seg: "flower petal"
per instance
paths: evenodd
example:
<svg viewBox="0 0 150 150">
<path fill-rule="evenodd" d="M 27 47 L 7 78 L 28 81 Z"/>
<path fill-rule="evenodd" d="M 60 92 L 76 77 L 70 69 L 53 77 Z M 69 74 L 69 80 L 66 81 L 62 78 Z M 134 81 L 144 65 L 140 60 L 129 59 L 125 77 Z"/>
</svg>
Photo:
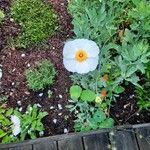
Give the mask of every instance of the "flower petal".
<svg viewBox="0 0 150 150">
<path fill-rule="evenodd" d="M 12 131 L 14 136 L 17 136 L 21 131 L 21 129 L 19 125 L 17 127 L 17 125 L 13 127 Z"/>
<path fill-rule="evenodd" d="M 97 57 L 91 58 L 89 58 L 86 60 L 89 66 L 90 70 L 90 71 L 94 71 L 97 67 L 99 58 L 97 55 Z"/>
<path fill-rule="evenodd" d="M 86 39 L 77 39 L 73 41 L 74 43 L 75 46 L 76 44 L 76 49 L 83 49 L 88 53 L 89 57 L 94 57 L 98 56 L 98 55 L 100 51 L 98 46 L 94 41 Z"/>
<path fill-rule="evenodd" d="M 14 125 L 20 125 L 20 119 L 15 115 L 11 115 L 11 120 Z"/>
<path fill-rule="evenodd" d="M 74 42 L 74 40 L 70 41 L 69 41 L 65 43 L 63 50 L 63 57 L 70 59 L 68 58 L 74 58 L 75 57 L 76 45 Z"/>
<path fill-rule="evenodd" d="M 84 61 L 84 62 L 79 63 L 81 62 L 76 62 L 76 72 L 80 74 L 85 74 L 89 72 L 90 71 L 90 67 L 87 62 L 88 61 Z"/>
<path fill-rule="evenodd" d="M 75 69 L 76 63 L 77 62 L 73 59 L 68 59 L 64 58 L 63 61 L 63 63 L 66 69 L 71 72 L 76 72 L 76 67 Z"/>
</svg>

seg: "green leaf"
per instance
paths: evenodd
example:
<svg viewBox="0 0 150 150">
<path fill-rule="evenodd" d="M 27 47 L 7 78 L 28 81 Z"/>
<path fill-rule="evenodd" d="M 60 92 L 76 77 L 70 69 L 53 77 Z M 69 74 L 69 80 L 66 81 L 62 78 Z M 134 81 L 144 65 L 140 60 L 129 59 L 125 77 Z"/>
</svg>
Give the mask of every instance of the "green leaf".
<svg viewBox="0 0 150 150">
<path fill-rule="evenodd" d="M 125 89 L 121 86 L 117 86 L 116 88 L 115 86 L 114 92 L 118 94 L 122 93 L 122 91 L 123 93 Z"/>
<path fill-rule="evenodd" d="M 82 91 L 81 87 L 77 85 L 73 85 L 72 87 L 71 85 L 70 92 L 71 99 L 78 99 L 80 96 Z"/>
<path fill-rule="evenodd" d="M 13 108 L 10 108 L 6 113 L 6 115 L 7 117 L 11 115 L 13 112 Z"/>
<path fill-rule="evenodd" d="M 95 100 L 96 96 L 95 92 L 94 92 L 90 90 L 84 90 L 81 95 L 81 100 L 83 101 L 87 101 L 91 102 L 91 101 Z"/>
<path fill-rule="evenodd" d="M 0 138 L 4 137 L 4 136 L 8 134 L 5 132 L 1 129 L 0 130 Z"/>
</svg>

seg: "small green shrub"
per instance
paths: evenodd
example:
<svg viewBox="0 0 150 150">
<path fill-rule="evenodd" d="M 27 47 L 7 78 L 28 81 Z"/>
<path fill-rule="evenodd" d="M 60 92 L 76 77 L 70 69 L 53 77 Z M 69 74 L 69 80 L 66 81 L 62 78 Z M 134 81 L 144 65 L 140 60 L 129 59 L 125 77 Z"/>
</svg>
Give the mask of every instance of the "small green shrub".
<svg viewBox="0 0 150 150">
<path fill-rule="evenodd" d="M 0 11 L 0 23 L 1 23 L 5 16 L 4 12 L 1 10 Z"/>
<path fill-rule="evenodd" d="M 56 72 L 53 64 L 48 60 L 43 60 L 38 62 L 31 68 L 26 70 L 26 73 L 25 73 L 28 85 L 29 88 L 35 91 L 41 90 L 45 88 L 47 86 L 49 86 L 53 84 L 54 83 L 54 79 L 56 75 Z"/>
<path fill-rule="evenodd" d="M 58 23 L 57 18 L 51 6 L 50 6 L 46 4 L 41 0 L 13 0 L 11 9 L 12 17 L 20 24 L 22 28 L 21 32 L 19 36 L 16 40 L 16 45 L 20 47 L 24 47 L 24 48 L 31 45 L 32 44 L 41 42 L 44 39 L 54 34 L 54 33 L 58 27 Z"/>
<path fill-rule="evenodd" d="M 22 122 L 21 125 L 21 134 L 20 136 L 21 140 L 26 140 L 24 139 L 28 136 L 30 136 L 31 139 L 34 139 L 38 137 L 39 135 L 38 133 L 44 130 L 44 127 L 42 123 L 42 119 L 49 114 L 46 112 L 40 112 L 37 105 L 36 104 L 32 106 L 29 105 L 26 111 L 26 113 L 25 113 L 20 117 L 22 118 L 21 121 Z"/>
<path fill-rule="evenodd" d="M 32 106 L 29 105 L 25 113 L 20 113 L 17 109 L 11 108 L 2 108 L 4 107 L 0 106 L 0 142 L 4 143 L 17 142 L 21 140 L 26 140 L 24 139 L 30 138 L 34 139 L 39 136 L 40 132 L 43 132 L 44 128 L 42 121 L 42 119 L 49 113 L 45 112 L 41 112 L 38 108 L 36 104 L 35 104 Z M 20 123 L 16 125 L 12 122 L 11 117 L 14 116 L 18 117 Z M 16 134 L 15 136 L 13 132 L 14 128 L 18 127 L 19 125 L 20 131 L 17 135 Z"/>
</svg>

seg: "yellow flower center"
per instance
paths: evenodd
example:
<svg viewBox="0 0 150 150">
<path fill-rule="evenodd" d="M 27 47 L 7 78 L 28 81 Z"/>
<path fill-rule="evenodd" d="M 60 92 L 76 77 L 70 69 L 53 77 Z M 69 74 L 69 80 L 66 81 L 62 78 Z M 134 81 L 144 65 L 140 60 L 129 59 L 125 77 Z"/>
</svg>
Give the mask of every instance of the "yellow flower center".
<svg viewBox="0 0 150 150">
<path fill-rule="evenodd" d="M 88 57 L 88 56 L 87 52 L 83 49 L 78 49 L 75 55 L 75 59 L 80 62 L 81 62 L 85 61 Z"/>
</svg>

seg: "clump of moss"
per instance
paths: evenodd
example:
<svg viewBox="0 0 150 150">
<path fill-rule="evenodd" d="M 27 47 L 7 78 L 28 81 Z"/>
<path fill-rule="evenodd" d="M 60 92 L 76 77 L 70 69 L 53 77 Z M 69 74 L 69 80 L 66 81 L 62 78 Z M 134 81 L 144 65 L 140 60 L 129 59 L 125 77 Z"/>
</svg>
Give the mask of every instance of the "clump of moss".
<svg viewBox="0 0 150 150">
<path fill-rule="evenodd" d="M 23 47 L 25 48 L 35 43 L 39 43 L 40 42 L 46 38 L 54 34 L 54 33 L 58 28 L 58 21 L 57 16 L 54 12 L 54 11 L 50 5 L 46 4 L 41 0 L 13 0 L 11 8 L 11 13 L 13 18 L 21 25 L 22 29 L 20 34 L 16 40 L 15 38 L 16 45 L 18 45 L 18 47 Z"/>
<path fill-rule="evenodd" d="M 56 75 L 56 71 L 53 64 L 52 65 L 51 61 L 45 59 L 43 60 L 42 60 L 38 62 L 36 62 L 35 66 L 29 69 L 27 69 L 25 75 L 26 75 L 27 83 L 29 88 L 35 91 L 42 90 L 46 87 L 51 85 L 53 84 L 55 80 L 54 79 Z"/>
</svg>

